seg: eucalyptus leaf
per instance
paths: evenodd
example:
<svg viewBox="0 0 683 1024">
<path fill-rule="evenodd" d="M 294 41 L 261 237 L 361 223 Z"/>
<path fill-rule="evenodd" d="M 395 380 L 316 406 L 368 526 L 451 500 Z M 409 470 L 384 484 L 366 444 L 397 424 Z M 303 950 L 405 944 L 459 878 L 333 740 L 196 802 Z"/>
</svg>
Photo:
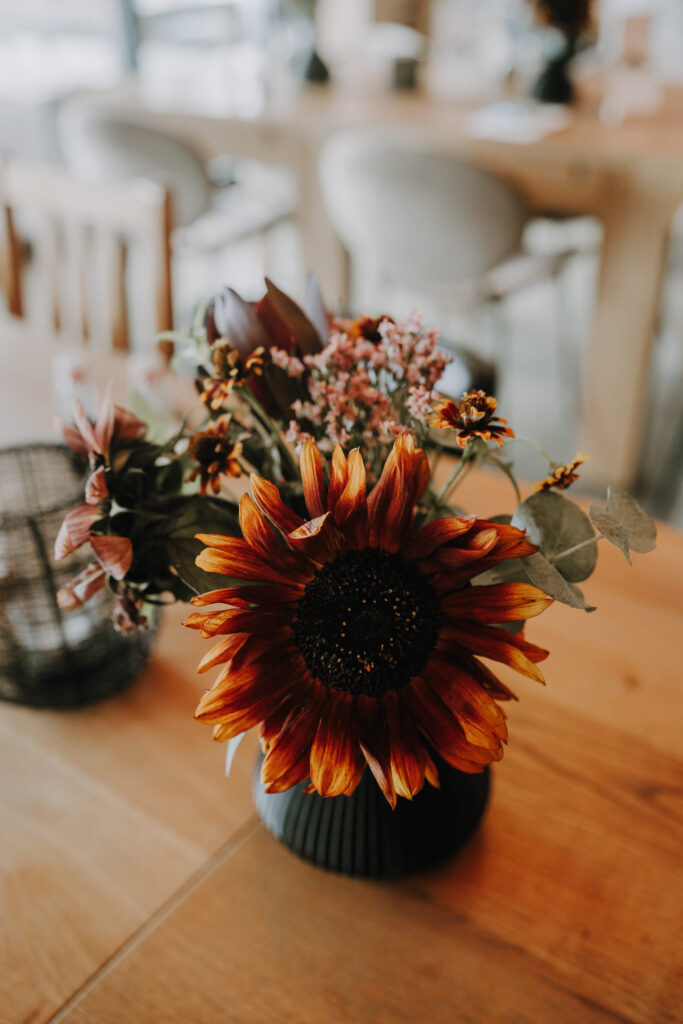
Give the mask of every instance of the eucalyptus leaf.
<svg viewBox="0 0 683 1024">
<path fill-rule="evenodd" d="M 511 521 L 513 526 L 526 530 L 528 539 L 537 546 L 548 561 L 554 564 L 562 576 L 571 583 L 579 582 L 590 576 L 594 570 L 597 558 L 596 543 L 586 544 L 578 550 L 562 557 L 563 552 L 596 537 L 589 519 L 576 504 L 553 491 L 548 490 L 534 493 L 517 507 Z"/>
<path fill-rule="evenodd" d="M 594 611 L 596 607 L 587 605 L 579 588 L 567 581 L 557 568 L 550 563 L 540 551 L 522 559 L 525 568 L 529 579 L 549 596 L 556 600 L 569 606 L 587 611 Z"/>
<path fill-rule="evenodd" d="M 628 492 L 618 487 L 611 486 L 608 488 L 607 507 L 610 514 L 624 527 L 630 548 L 639 553 L 645 553 L 654 549 L 656 545 L 656 527 L 654 522 Z"/>
<path fill-rule="evenodd" d="M 625 527 L 604 508 L 594 503 L 590 505 L 589 514 L 590 520 L 602 536 L 621 550 L 629 563 L 631 564 L 628 539 Z"/>
</svg>

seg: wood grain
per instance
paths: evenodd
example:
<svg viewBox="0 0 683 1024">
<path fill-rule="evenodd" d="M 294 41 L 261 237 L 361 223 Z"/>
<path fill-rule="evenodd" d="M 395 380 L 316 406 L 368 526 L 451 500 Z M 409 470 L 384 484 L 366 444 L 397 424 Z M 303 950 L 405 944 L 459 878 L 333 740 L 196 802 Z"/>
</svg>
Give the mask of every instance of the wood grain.
<svg viewBox="0 0 683 1024">
<path fill-rule="evenodd" d="M 492 803 L 480 834 L 460 855 L 441 868 L 402 883 L 355 882 L 305 865 L 260 830 L 215 871 L 140 944 L 133 947 L 63 1019 L 70 1024 L 163 1019 L 171 1006 L 174 1020 L 203 1024 L 225 1019 L 241 1024 L 276 1021 L 497 1022 L 629 1022 L 633 1024 L 671 1024 L 680 1018 L 682 952 L 680 851 L 682 838 L 683 767 L 616 732 L 608 733 L 578 715 L 547 707 L 539 696 L 517 716 L 514 748 L 496 770 Z"/>
<path fill-rule="evenodd" d="M 6 956 L 0 975 L 0 1022 L 45 1021 L 165 900 L 254 814 L 249 787 L 255 740 L 248 743 L 229 780 L 224 776 L 224 747 L 212 742 L 210 730 L 193 720 L 194 706 L 208 683 L 194 672 L 204 644 L 178 625 L 185 611 L 171 609 L 157 642 L 157 654 L 141 678 L 125 694 L 81 711 L 51 712 L 0 704 L 0 947 Z"/>
</svg>

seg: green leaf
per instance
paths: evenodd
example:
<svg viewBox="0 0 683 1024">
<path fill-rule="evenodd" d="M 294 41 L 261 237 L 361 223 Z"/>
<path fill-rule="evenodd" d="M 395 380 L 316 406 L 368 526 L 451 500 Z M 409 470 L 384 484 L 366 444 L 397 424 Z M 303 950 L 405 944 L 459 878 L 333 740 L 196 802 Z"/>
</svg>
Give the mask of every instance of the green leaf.
<svg viewBox="0 0 683 1024">
<path fill-rule="evenodd" d="M 630 548 L 639 553 L 645 553 L 654 549 L 656 545 L 656 525 L 629 493 L 618 487 L 611 486 L 608 488 L 607 507 L 610 514 L 622 525 L 625 530 Z"/>
<path fill-rule="evenodd" d="M 596 607 L 587 605 L 579 588 L 568 582 L 555 566 L 550 563 L 539 551 L 522 559 L 525 568 L 529 579 L 549 596 L 569 606 L 587 611 L 594 611 Z"/>
<path fill-rule="evenodd" d="M 195 560 L 204 547 L 196 538 L 196 533 L 215 533 L 238 537 L 240 533 L 237 509 L 232 503 L 219 499 L 193 495 L 175 499 L 169 512 L 162 522 L 155 527 L 155 535 L 163 544 L 169 565 L 173 566 L 181 581 L 196 594 L 202 593 L 239 582 L 229 577 L 207 572 L 195 565 Z"/>
<path fill-rule="evenodd" d="M 625 527 L 604 508 L 594 503 L 590 505 L 589 514 L 590 520 L 603 537 L 619 548 L 623 553 L 627 560 L 631 565 L 628 538 Z"/>
<path fill-rule="evenodd" d="M 562 558 L 558 557 L 565 551 L 596 536 L 589 519 L 576 504 L 553 491 L 536 492 L 518 506 L 512 518 L 512 525 L 527 531 L 527 538 L 538 547 L 549 562 L 556 563 L 556 568 L 566 580 L 572 583 L 579 582 L 590 576 L 594 570 L 597 558 L 596 544 L 590 544 Z"/>
</svg>

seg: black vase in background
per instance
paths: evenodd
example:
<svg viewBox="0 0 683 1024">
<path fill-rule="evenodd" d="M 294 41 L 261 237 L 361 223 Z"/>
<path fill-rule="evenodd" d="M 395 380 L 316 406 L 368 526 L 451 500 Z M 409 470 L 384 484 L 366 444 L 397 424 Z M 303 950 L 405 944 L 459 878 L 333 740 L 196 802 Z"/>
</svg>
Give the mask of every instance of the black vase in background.
<svg viewBox="0 0 683 1024">
<path fill-rule="evenodd" d="M 453 769 L 439 758 L 435 758 L 441 784 L 438 790 L 427 783 L 412 801 L 399 797 L 394 811 L 387 803 L 371 773 L 367 769 L 353 795 L 325 798 L 316 793 L 306 795 L 304 783 L 278 794 L 267 794 L 259 779 L 262 758 L 258 758 L 253 781 L 253 791 L 256 808 L 266 828 L 281 842 L 303 858 L 318 866 L 352 876 L 371 878 L 395 878 L 433 866 L 458 850 L 476 831 L 488 802 L 490 783 L 489 768 L 480 774 L 468 774 Z"/>
<path fill-rule="evenodd" d="M 568 39 L 563 48 L 549 59 L 536 81 L 532 89 L 532 94 L 539 102 L 562 104 L 571 104 L 575 98 L 575 90 L 570 75 L 570 64 L 576 53 L 576 45 Z"/>
</svg>

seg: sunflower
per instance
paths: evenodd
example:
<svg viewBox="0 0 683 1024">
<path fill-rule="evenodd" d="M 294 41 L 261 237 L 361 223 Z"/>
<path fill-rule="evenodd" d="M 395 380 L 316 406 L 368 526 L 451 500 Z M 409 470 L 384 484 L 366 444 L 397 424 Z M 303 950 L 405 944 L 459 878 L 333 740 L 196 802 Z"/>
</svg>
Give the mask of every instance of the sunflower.
<svg viewBox="0 0 683 1024">
<path fill-rule="evenodd" d="M 268 792 L 278 792 L 310 778 L 309 788 L 325 796 L 353 793 L 367 765 L 392 807 L 398 795 L 411 798 L 427 781 L 439 785 L 432 752 L 437 751 L 451 766 L 474 774 L 501 757 L 507 735 L 504 715 L 497 703 L 515 696 L 479 658 L 501 662 L 542 683 L 538 664 L 548 652 L 491 624 L 526 619 L 541 612 L 551 600 L 528 583 L 470 586 L 471 578 L 504 560 L 531 554 L 536 550 L 520 530 L 467 515 L 434 521 L 413 532 L 413 512 L 428 482 L 428 461 L 410 433 L 397 437 L 378 482 L 367 498 L 365 465 L 358 449 L 345 456 L 339 445 L 334 451 L 327 488 L 319 450 L 310 439 L 302 447 L 301 470 L 308 521 L 284 505 L 274 484 L 254 475 L 251 480 L 253 497 L 245 493 L 240 502 L 241 538 L 199 535 L 206 547 L 196 560 L 201 568 L 249 582 L 194 597 L 194 605 L 227 604 L 224 610 L 192 613 L 185 624 L 219 640 L 200 663 L 199 672 L 223 665 L 214 686 L 201 698 L 195 717 L 214 726 L 215 738 L 226 741 L 259 724 L 265 757 L 261 776 Z"/>
<path fill-rule="evenodd" d="M 507 420 L 496 416 L 497 401 L 482 390 L 471 390 L 463 394 L 459 403 L 447 398 L 441 401 L 436 405 L 430 426 L 442 429 L 450 429 L 455 431 L 458 445 L 463 449 L 471 438 L 478 437 L 484 441 L 495 440 L 499 446 L 503 444 L 503 437 L 514 437 L 514 432 L 507 424 Z"/>
</svg>

